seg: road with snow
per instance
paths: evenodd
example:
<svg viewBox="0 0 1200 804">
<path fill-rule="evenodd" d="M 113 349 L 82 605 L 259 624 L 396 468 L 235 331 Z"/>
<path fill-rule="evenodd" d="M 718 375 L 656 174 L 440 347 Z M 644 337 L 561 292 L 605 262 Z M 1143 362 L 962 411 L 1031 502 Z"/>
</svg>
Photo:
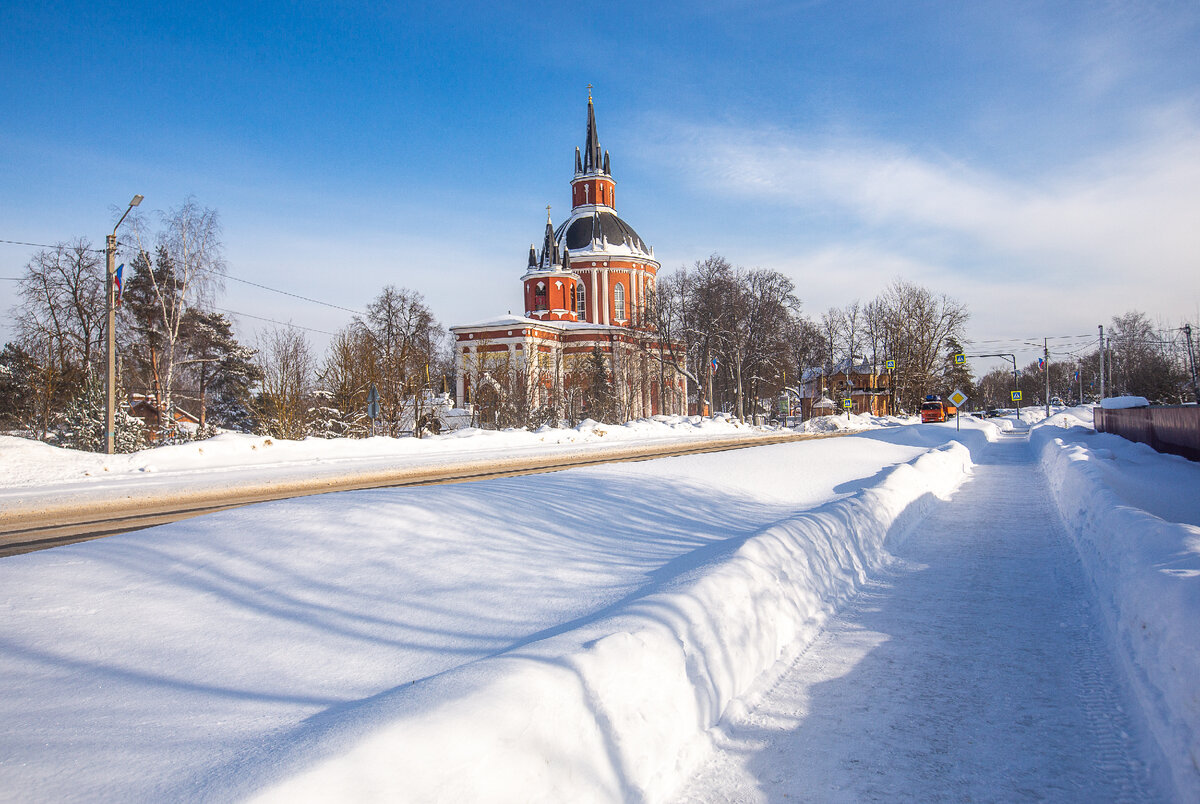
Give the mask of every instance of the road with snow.
<svg viewBox="0 0 1200 804">
<path fill-rule="evenodd" d="M 1009 435 L 979 453 L 971 477 L 904 540 L 890 548 L 895 561 L 868 584 L 751 710 L 740 713 L 717 730 L 718 751 L 683 791 L 681 802 L 739 801 L 1145 801 L 1162 799 L 1149 780 L 1145 747 L 1119 693 L 1121 688 L 1075 551 L 1063 529 L 1034 453 L 1024 437 Z"/>
<path fill-rule="evenodd" d="M 961 427 L 878 420 L 845 437 L 451 485 L 345 492 L 253 505 L 123 535 L 0 559 L 0 802 L 57 801 L 646 801 L 909 800 L 1200 801 L 1200 505 L 1200 466 L 1093 430 L 1088 409 L 1072 409 L 1034 426 L 1030 442 L 973 418 Z M 118 497 L 134 489 L 165 493 L 252 476 L 263 483 L 355 465 L 445 464 L 478 453 L 509 459 L 588 446 L 738 433 L 728 421 L 681 420 L 532 433 L 469 433 L 433 441 L 288 442 L 234 436 L 110 459 L 0 437 L 9 500 Z"/>
</svg>

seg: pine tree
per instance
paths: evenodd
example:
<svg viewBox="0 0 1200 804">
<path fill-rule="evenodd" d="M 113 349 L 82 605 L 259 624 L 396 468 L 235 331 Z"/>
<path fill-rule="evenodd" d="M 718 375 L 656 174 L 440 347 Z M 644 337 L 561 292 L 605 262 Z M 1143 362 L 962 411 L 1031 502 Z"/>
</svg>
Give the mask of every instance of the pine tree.
<svg viewBox="0 0 1200 804">
<path fill-rule="evenodd" d="M 58 443 L 62 446 L 85 451 L 102 452 L 106 451 L 105 420 L 105 390 L 100 382 L 89 382 L 82 393 L 71 402 L 64 414 L 59 427 Z M 114 417 L 115 433 L 115 451 L 119 453 L 135 452 L 148 446 L 145 427 L 141 420 L 130 415 L 119 405 Z M 118 387 L 118 400 L 124 396 Z"/>
<path fill-rule="evenodd" d="M 331 392 L 321 389 L 313 392 L 314 406 L 308 410 L 308 434 L 313 437 L 326 438 L 366 438 L 370 433 L 371 423 L 364 411 L 343 411 L 337 405 Z"/>
<path fill-rule="evenodd" d="M 19 345 L 8 342 L 0 353 L 0 428 L 18 428 L 32 425 L 35 405 L 37 364 L 33 357 Z"/>
<path fill-rule="evenodd" d="M 586 385 L 583 396 L 584 412 L 588 417 L 598 421 L 612 423 L 616 414 L 616 401 L 611 378 L 605 359 L 598 346 L 594 346 L 585 366 L 585 381 Z"/>
<path fill-rule="evenodd" d="M 193 308 L 186 313 L 183 320 L 181 340 L 186 348 L 187 358 L 181 362 L 186 368 L 198 396 L 200 417 L 202 428 L 210 424 L 209 417 L 214 417 L 216 424 L 237 429 L 252 429 L 253 425 L 249 420 L 250 390 L 253 384 L 261 379 L 261 371 L 256 364 L 256 351 L 239 343 L 233 334 L 231 323 L 225 315 Z"/>
<path fill-rule="evenodd" d="M 946 352 L 942 373 L 940 393 L 947 395 L 956 390 L 960 390 L 969 397 L 975 398 L 974 382 L 970 369 L 966 362 L 959 364 L 955 362 L 955 356 L 966 351 L 956 337 L 949 337 L 945 340 Z"/>
</svg>

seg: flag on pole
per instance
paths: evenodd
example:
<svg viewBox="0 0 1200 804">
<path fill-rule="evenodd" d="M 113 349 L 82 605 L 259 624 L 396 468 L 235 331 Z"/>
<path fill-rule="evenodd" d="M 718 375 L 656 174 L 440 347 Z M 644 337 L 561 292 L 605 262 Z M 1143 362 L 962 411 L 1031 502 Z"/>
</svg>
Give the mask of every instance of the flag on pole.
<svg viewBox="0 0 1200 804">
<path fill-rule="evenodd" d="M 114 306 L 120 308 L 123 288 L 123 270 L 124 266 L 122 262 L 117 268 L 114 275 Z"/>
<path fill-rule="evenodd" d="M 711 360 L 710 369 L 710 373 L 716 374 L 715 373 L 717 369 L 718 365 L 717 361 L 714 356 Z"/>
<path fill-rule="evenodd" d="M 1038 362 L 1039 370 L 1045 370 L 1045 363 L 1044 358 L 1038 358 Z"/>
</svg>

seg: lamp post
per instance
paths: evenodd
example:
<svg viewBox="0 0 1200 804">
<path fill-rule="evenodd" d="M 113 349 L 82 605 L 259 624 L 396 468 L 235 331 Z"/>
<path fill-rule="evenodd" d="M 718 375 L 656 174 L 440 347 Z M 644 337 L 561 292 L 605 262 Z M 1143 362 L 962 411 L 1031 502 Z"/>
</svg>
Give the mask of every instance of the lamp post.
<svg viewBox="0 0 1200 804">
<path fill-rule="evenodd" d="M 106 453 L 112 455 L 115 451 L 116 370 L 115 347 L 115 267 L 116 231 L 132 209 L 142 202 L 144 196 L 137 194 L 132 198 L 125 212 L 118 221 L 111 234 L 106 236 L 106 292 L 107 338 L 106 355 L 107 359 L 106 386 L 105 426 Z"/>
</svg>

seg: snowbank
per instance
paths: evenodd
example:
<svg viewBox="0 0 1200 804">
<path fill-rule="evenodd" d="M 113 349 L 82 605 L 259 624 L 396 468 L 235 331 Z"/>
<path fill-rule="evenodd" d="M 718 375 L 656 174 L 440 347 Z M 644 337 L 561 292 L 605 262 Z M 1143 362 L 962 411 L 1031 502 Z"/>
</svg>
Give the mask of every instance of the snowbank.
<svg viewBox="0 0 1200 804">
<path fill-rule="evenodd" d="M 838 414 L 840 415 L 820 416 L 809 419 L 793 429 L 798 432 L 807 433 L 829 433 L 861 431 L 916 423 L 917 419 L 890 416 L 886 417 L 878 417 L 867 414 Z"/>
<path fill-rule="evenodd" d="M 1082 443 L 1087 433 L 1081 429 L 1067 431 L 1045 426 L 1036 428 L 1031 436 L 1062 516 L 1076 544 L 1124 670 L 1148 720 L 1152 733 L 1166 757 L 1179 800 L 1200 801 L 1200 696 L 1197 692 L 1200 664 L 1200 527 L 1166 520 L 1126 503 L 1109 487 L 1097 463 L 1113 456 L 1108 450 L 1094 450 Z M 1191 468 L 1183 458 L 1160 456 L 1163 461 L 1181 461 L 1180 469 Z M 1179 484 L 1164 486 L 1167 494 Z M 1129 449 L 1148 450 L 1131 443 Z"/>
<path fill-rule="evenodd" d="M 1138 396 L 1124 396 L 1120 397 L 1105 398 L 1100 401 L 1100 406 L 1104 409 L 1109 410 L 1148 407 L 1150 404 L 1146 398 Z"/>
<path fill-rule="evenodd" d="M 269 468 L 285 463 L 342 464 L 352 461 L 426 458 L 575 445 L 623 443 L 681 439 L 700 439 L 762 434 L 762 430 L 732 420 L 677 416 L 657 416 L 620 425 L 601 424 L 589 419 L 574 428 L 544 428 L 531 432 L 520 428 L 500 431 L 470 428 L 420 439 L 381 437 L 362 439 L 328 439 L 312 438 L 296 441 L 228 432 L 203 441 L 147 449 L 128 454 L 108 455 L 64 448 L 12 436 L 0 436 L 0 458 L 5 469 L 0 490 L 70 483 L 93 485 L 119 478 L 144 478 L 147 474 L 184 473 L 192 476 L 254 467 Z"/>
<path fill-rule="evenodd" d="M 296 741 L 289 757 L 272 757 L 274 778 L 242 779 L 242 794 L 257 792 L 258 801 L 305 801 L 383 799 L 422 801 L 597 801 L 661 799 L 675 789 L 707 746 L 707 731 L 779 673 L 809 643 L 829 614 L 850 597 L 886 557 L 884 545 L 922 516 L 934 496 L 946 496 L 958 483 L 971 463 L 969 449 L 954 441 L 890 470 L 881 481 L 855 495 L 784 520 L 747 539 L 733 554 L 673 587 L 636 601 L 608 618 L 385 694 L 313 726 Z M 981 431 L 963 433 L 968 440 L 985 438 Z"/>
</svg>

